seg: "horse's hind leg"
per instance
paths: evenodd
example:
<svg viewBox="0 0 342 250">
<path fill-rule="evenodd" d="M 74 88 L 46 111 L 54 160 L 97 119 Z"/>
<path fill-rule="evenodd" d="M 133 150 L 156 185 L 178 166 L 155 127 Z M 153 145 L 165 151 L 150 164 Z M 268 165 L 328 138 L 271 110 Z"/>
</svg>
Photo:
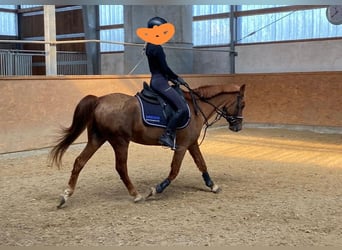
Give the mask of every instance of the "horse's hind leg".
<svg viewBox="0 0 342 250">
<path fill-rule="evenodd" d="M 138 192 L 132 183 L 129 177 L 128 172 L 127 166 L 128 150 L 129 142 L 124 139 L 119 138 L 115 138 L 115 140 L 111 141 L 110 142 L 114 150 L 115 156 L 115 168 L 126 187 L 130 195 L 134 197 L 134 202 L 138 202 L 143 200 L 143 198 Z"/>
<path fill-rule="evenodd" d="M 202 173 L 202 176 L 205 182 L 206 186 L 208 186 L 211 190 L 212 192 L 217 193 L 221 190 L 218 185 L 214 184 L 214 183 L 208 173 L 207 167 L 204 159 L 197 143 L 196 143 L 191 146 L 188 149 L 195 163 L 199 169 Z"/>
<path fill-rule="evenodd" d="M 70 178 L 68 183 L 68 187 L 64 192 L 62 195 L 60 203 L 57 207 L 57 208 L 61 208 L 72 194 L 74 193 L 77 181 L 78 178 L 81 171 L 87 162 L 97 150 L 104 142 L 105 141 L 101 142 L 88 141 L 87 145 L 86 146 L 77 158 L 75 159 L 73 167 Z"/>
</svg>

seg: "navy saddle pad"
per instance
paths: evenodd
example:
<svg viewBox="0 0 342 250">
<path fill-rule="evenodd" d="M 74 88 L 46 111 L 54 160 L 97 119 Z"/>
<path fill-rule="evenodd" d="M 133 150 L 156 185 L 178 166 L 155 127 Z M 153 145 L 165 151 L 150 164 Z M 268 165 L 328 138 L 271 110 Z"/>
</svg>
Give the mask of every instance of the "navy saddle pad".
<svg viewBox="0 0 342 250">
<path fill-rule="evenodd" d="M 147 125 L 159 127 L 166 128 L 167 123 L 170 116 L 175 112 L 172 107 L 153 90 L 152 90 L 145 81 L 143 84 L 143 90 L 135 95 L 139 102 L 141 108 L 142 118 L 145 124 Z M 180 122 L 180 124 L 177 129 L 181 129 L 186 127 L 190 120 L 190 109 L 187 103 L 188 112 L 188 116 Z M 181 94 L 183 94 L 180 89 L 179 89 Z M 185 103 L 185 98 L 184 101 Z"/>
</svg>

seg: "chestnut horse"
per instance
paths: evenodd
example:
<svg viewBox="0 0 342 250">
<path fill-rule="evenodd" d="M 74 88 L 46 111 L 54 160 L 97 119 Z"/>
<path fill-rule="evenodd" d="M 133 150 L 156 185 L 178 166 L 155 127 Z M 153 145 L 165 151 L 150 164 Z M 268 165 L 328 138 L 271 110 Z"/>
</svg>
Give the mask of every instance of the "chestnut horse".
<svg viewBox="0 0 342 250">
<path fill-rule="evenodd" d="M 120 93 L 113 93 L 99 97 L 92 95 L 85 96 L 78 104 L 75 109 L 71 126 L 63 129 L 56 146 L 53 147 L 50 153 L 52 164 L 61 165 L 62 158 L 67 149 L 79 136 L 87 128 L 88 141 L 84 149 L 75 160 L 67 188 L 62 196 L 58 208 L 61 208 L 68 198 L 74 193 L 77 180 L 80 173 L 86 163 L 92 156 L 107 140 L 115 152 L 115 167 L 130 195 L 134 197 L 135 203 L 144 199 L 132 183 L 128 175 L 127 166 L 128 149 L 130 141 L 146 145 L 159 145 L 158 139 L 165 129 L 145 125 L 142 119 L 140 105 L 136 97 Z M 192 116 L 187 127 L 177 130 L 176 137 L 177 148 L 174 153 L 168 177 L 158 185 L 152 188 L 146 198 L 161 192 L 175 179 L 179 171 L 187 149 L 201 173 L 206 185 L 216 194 L 220 189 L 211 179 L 208 173 L 206 164 L 199 147 L 198 140 L 204 125 L 209 126 L 224 116 L 229 124 L 229 129 L 236 132 L 242 129 L 242 111 L 245 105 L 244 98 L 245 85 L 240 86 L 234 85 L 213 85 L 200 87 L 196 89 L 192 89 L 186 84 L 188 91 L 183 91 L 185 98 L 188 103 Z M 209 125 L 209 119 L 216 114 L 216 118 Z"/>
</svg>

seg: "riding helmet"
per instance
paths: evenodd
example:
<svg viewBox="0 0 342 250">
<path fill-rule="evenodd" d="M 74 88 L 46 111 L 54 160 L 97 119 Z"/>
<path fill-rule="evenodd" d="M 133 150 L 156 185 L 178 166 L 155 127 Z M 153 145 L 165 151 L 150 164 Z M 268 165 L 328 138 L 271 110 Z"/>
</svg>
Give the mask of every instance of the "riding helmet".
<svg viewBox="0 0 342 250">
<path fill-rule="evenodd" d="M 152 18 L 148 21 L 147 26 L 149 28 L 153 28 L 153 26 L 159 26 L 168 22 L 164 19 L 160 17 L 157 16 Z"/>
</svg>

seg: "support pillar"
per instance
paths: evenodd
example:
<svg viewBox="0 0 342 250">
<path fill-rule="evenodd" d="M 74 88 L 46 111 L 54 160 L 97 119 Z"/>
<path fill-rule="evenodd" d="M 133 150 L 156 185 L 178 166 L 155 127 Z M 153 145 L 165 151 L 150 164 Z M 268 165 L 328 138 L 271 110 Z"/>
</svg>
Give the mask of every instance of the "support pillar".
<svg viewBox="0 0 342 250">
<path fill-rule="evenodd" d="M 98 6 L 92 5 L 83 5 L 82 7 L 83 19 L 83 23 L 85 35 L 85 39 L 88 40 L 98 40 L 99 38 L 97 27 L 98 27 Z M 99 44 L 94 42 L 90 43 L 90 42 L 85 43 L 87 58 L 87 74 L 90 75 L 96 74 L 100 74 L 99 66 L 100 64 L 99 48 Z"/>
<path fill-rule="evenodd" d="M 56 40 L 56 30 L 55 5 L 44 5 L 44 31 L 45 41 L 49 43 L 45 43 L 45 55 L 46 75 L 57 75 L 57 53 L 56 44 L 54 43 Z"/>
<path fill-rule="evenodd" d="M 237 6 L 235 5 L 231 5 L 230 8 L 230 54 L 229 52 L 230 60 L 230 74 L 235 74 L 235 57 L 237 56 L 237 52 L 235 52 L 236 34 L 236 18 L 235 13 L 237 10 Z"/>
</svg>

